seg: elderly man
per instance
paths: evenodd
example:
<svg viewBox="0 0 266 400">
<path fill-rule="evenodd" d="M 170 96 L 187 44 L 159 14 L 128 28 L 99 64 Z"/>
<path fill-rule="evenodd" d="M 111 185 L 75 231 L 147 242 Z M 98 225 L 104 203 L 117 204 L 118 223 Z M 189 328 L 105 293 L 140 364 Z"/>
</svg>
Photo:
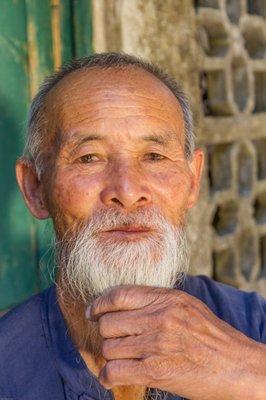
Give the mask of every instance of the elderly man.
<svg viewBox="0 0 266 400">
<path fill-rule="evenodd" d="M 106 399 L 125 400 L 160 399 L 225 400 L 266 399 L 266 301 L 256 293 L 245 293 L 202 276 L 194 277 L 187 275 L 188 253 L 185 229 L 187 212 L 197 201 L 203 162 L 203 151 L 194 149 L 193 125 L 190 109 L 182 91 L 174 80 L 154 66 L 129 55 L 106 53 L 74 61 L 46 79 L 32 103 L 29 116 L 28 137 L 24 154 L 17 162 L 17 181 L 31 214 L 40 219 L 52 218 L 56 240 L 56 264 L 59 270 L 54 285 L 29 299 L 6 314 L 0 321 L 0 398 L 21 400 Z"/>
</svg>

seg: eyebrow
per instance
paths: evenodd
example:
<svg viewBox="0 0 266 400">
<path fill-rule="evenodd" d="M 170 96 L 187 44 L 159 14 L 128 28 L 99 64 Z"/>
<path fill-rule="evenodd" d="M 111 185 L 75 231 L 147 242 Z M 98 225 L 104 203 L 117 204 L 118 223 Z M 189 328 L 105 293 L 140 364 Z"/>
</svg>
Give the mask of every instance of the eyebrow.
<svg viewBox="0 0 266 400">
<path fill-rule="evenodd" d="M 78 133 L 79 132 L 74 132 L 76 133 L 71 134 L 69 138 L 65 140 L 64 139 L 62 145 L 61 143 L 61 148 L 67 147 L 68 145 L 72 145 L 73 147 L 71 151 L 71 153 L 73 152 L 83 144 L 91 141 L 103 141 L 105 138 L 103 136 L 96 134 L 88 134 L 85 136 L 77 137 Z"/>
<path fill-rule="evenodd" d="M 95 134 L 89 134 L 81 138 L 77 138 L 77 140 L 75 140 L 75 144 L 79 146 L 84 143 L 85 143 L 89 141 L 102 141 L 106 139 L 103 136 Z"/>
<path fill-rule="evenodd" d="M 153 134 L 144 136 L 139 139 L 142 140 L 149 142 L 154 142 L 158 144 L 165 145 L 172 139 L 172 133 L 169 133 L 165 134 Z"/>
</svg>

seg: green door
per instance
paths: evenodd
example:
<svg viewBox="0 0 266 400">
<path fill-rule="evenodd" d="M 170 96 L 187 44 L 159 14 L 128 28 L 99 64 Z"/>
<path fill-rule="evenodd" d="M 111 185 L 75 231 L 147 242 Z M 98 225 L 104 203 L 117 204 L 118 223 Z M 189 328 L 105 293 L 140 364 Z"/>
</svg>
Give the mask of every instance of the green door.
<svg viewBox="0 0 266 400">
<path fill-rule="evenodd" d="M 53 277 L 52 255 L 49 249 L 51 238 L 49 221 L 36 221 L 30 214 L 24 204 L 15 179 L 15 161 L 21 155 L 24 143 L 27 110 L 31 99 L 36 92 L 39 84 L 45 76 L 73 57 L 77 57 L 90 54 L 92 50 L 91 45 L 91 5 L 90 0 L 1 0 L 0 9 L 0 311 L 6 310 L 21 302 L 31 295 L 40 291 L 51 284 Z"/>
</svg>

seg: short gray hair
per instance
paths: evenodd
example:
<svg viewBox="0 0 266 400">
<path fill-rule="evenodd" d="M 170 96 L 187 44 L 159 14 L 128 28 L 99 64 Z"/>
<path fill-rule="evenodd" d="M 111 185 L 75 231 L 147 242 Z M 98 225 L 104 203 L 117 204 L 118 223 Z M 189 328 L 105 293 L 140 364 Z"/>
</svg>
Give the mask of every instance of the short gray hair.
<svg viewBox="0 0 266 400">
<path fill-rule="evenodd" d="M 35 168 L 39 177 L 42 175 L 45 167 L 44 140 L 43 123 L 45 119 L 43 108 L 46 96 L 53 87 L 66 76 L 72 72 L 79 70 L 87 70 L 91 68 L 112 69 L 124 69 L 130 67 L 139 68 L 152 74 L 169 88 L 178 101 L 182 109 L 185 128 L 185 151 L 186 157 L 191 158 L 193 154 L 195 145 L 193 126 L 193 118 L 188 101 L 181 87 L 172 77 L 155 65 L 135 56 L 122 53 L 113 53 L 104 53 L 94 54 L 83 58 L 75 59 L 64 65 L 57 71 L 51 75 L 45 78 L 38 92 L 34 98 L 31 104 L 28 116 L 27 131 L 27 138 L 22 158 L 27 162 L 31 163 Z"/>
</svg>

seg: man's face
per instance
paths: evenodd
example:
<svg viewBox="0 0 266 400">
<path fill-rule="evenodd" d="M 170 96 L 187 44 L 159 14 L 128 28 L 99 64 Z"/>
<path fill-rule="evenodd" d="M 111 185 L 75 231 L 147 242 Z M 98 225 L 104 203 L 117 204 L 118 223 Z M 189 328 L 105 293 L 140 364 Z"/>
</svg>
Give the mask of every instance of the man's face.
<svg viewBox="0 0 266 400">
<path fill-rule="evenodd" d="M 196 202 L 202 163 L 202 152 L 196 151 L 193 160 L 189 162 L 185 156 L 184 122 L 180 105 L 169 89 L 149 73 L 134 68 L 123 70 L 92 70 L 72 73 L 66 77 L 49 92 L 45 104 L 46 136 L 50 141 L 48 148 L 50 163 L 41 181 L 46 211 L 38 211 L 38 195 L 24 196 L 35 216 L 43 218 L 49 214 L 53 220 L 58 242 L 57 250 L 58 262 L 68 293 L 70 288 L 85 302 L 93 295 L 99 295 L 108 287 L 120 284 L 138 284 L 171 287 L 187 269 L 187 251 L 184 228 L 186 212 Z M 18 165 L 18 179 L 23 192 L 23 181 L 34 182 L 33 177 Z"/>
<path fill-rule="evenodd" d="M 51 135 L 57 134 L 57 144 L 52 171 L 46 178 L 46 198 L 50 214 L 55 221 L 56 229 L 60 236 L 79 221 L 87 219 L 97 210 L 105 210 L 113 207 L 126 214 L 153 206 L 157 207 L 172 224 L 182 225 L 186 211 L 192 204 L 194 199 L 193 184 L 193 169 L 184 155 L 184 123 L 180 106 L 172 93 L 158 80 L 148 73 L 135 69 L 120 71 L 95 69 L 85 72 L 75 72 L 63 79 L 48 95 L 46 110 L 50 124 L 47 130 Z M 140 232 L 108 232 L 105 237 L 138 239 L 144 234 Z"/>
</svg>

